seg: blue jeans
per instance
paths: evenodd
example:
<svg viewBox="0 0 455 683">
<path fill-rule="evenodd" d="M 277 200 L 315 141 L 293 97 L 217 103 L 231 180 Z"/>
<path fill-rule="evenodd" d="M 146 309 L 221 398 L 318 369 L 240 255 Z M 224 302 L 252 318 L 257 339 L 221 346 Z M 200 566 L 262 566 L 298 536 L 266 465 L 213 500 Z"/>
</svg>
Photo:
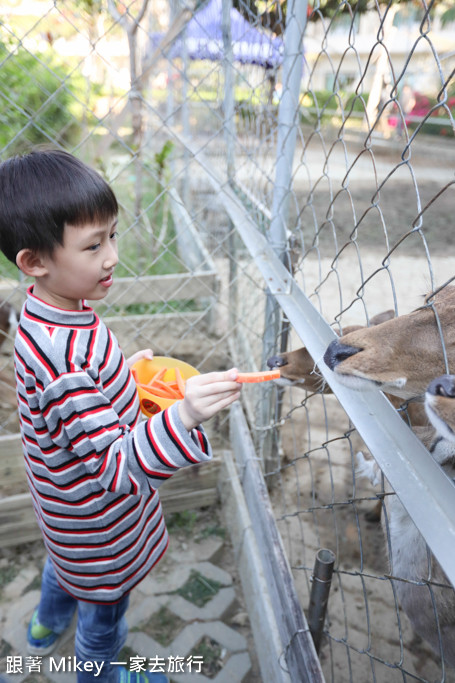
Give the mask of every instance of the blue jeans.
<svg viewBox="0 0 455 683">
<path fill-rule="evenodd" d="M 116 683 L 119 679 L 120 667 L 109 663 L 117 661 L 119 653 L 126 641 L 128 631 L 125 614 L 129 601 L 129 595 L 125 596 L 120 602 L 110 605 L 90 603 L 75 599 L 59 586 L 51 561 L 47 558 L 42 577 L 42 588 L 38 614 L 38 620 L 44 626 L 60 634 L 69 626 L 77 607 L 78 615 L 75 643 L 75 654 L 78 661 L 103 663 L 101 671 L 95 678 L 96 668 L 91 672 L 77 671 L 77 683 Z"/>
</svg>

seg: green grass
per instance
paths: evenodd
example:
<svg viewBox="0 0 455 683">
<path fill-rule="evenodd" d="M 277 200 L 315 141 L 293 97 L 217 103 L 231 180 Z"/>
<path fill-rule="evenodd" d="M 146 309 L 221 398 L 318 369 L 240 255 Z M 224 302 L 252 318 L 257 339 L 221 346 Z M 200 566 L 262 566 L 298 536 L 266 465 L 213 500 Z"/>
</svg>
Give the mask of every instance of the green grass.
<svg viewBox="0 0 455 683">
<path fill-rule="evenodd" d="M 219 537 L 223 539 L 226 537 L 226 529 L 217 524 L 213 524 L 203 528 L 200 532 L 195 540 L 197 543 L 204 539 L 210 537 L 215 536 Z"/>
<path fill-rule="evenodd" d="M 214 678 L 223 667 L 223 649 L 217 641 L 205 635 L 191 651 L 190 655 L 198 658 L 202 661 L 201 672 L 204 675 L 209 678 Z"/>
<path fill-rule="evenodd" d="M 19 279 L 20 272 L 16 265 L 7 259 L 1 251 L 0 254 L 0 277 L 5 278 L 16 280 L 20 280 Z"/>
<path fill-rule="evenodd" d="M 207 578 L 199 572 L 195 570 L 192 570 L 188 579 L 183 586 L 178 589 L 176 593 L 185 599 L 198 607 L 202 607 L 216 595 L 223 586 L 220 582 Z"/>
<path fill-rule="evenodd" d="M 134 631 L 144 632 L 163 646 L 169 646 L 183 626 L 185 622 L 179 617 L 165 606 L 161 606 L 159 610 L 151 615 L 150 619 L 131 629 L 132 633 Z"/>
<path fill-rule="evenodd" d="M 190 534 L 194 530 L 198 517 L 197 512 L 189 510 L 182 511 L 173 513 L 166 519 L 166 523 L 169 533 L 175 533 L 181 531 L 185 531 L 185 533 Z"/>
</svg>

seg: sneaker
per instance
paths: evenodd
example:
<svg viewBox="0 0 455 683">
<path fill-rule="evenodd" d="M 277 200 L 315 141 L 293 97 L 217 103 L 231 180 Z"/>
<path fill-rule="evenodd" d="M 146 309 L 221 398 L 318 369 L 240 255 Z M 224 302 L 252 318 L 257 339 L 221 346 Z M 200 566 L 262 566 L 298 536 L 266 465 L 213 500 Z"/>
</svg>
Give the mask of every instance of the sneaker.
<svg viewBox="0 0 455 683">
<path fill-rule="evenodd" d="M 119 683 L 169 683 L 168 677 L 161 673 L 141 672 L 131 672 L 124 667 L 120 667 L 120 672 Z"/>
<path fill-rule="evenodd" d="M 53 651 L 60 642 L 62 634 L 58 634 L 39 623 L 38 618 L 38 608 L 36 608 L 29 624 L 27 634 L 27 649 L 29 654 L 36 655 L 46 655 Z"/>
</svg>

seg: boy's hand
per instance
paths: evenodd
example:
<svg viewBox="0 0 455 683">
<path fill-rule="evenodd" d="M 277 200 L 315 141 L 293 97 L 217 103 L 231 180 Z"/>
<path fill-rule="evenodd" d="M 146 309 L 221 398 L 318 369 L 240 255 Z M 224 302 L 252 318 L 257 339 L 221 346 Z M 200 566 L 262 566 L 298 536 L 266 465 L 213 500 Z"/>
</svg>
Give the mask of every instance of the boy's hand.
<svg viewBox="0 0 455 683">
<path fill-rule="evenodd" d="M 150 349 L 145 349 L 140 351 L 139 351 L 134 354 L 126 360 L 128 367 L 130 368 L 138 361 L 142 359 L 146 359 L 151 360 L 153 359 L 153 351 Z"/>
<path fill-rule="evenodd" d="M 198 375 L 189 378 L 186 382 L 184 399 L 178 405 L 180 418 L 188 431 L 196 427 L 239 398 L 241 385 L 235 381 L 238 374 L 237 368 L 222 372 L 215 372 Z"/>
</svg>

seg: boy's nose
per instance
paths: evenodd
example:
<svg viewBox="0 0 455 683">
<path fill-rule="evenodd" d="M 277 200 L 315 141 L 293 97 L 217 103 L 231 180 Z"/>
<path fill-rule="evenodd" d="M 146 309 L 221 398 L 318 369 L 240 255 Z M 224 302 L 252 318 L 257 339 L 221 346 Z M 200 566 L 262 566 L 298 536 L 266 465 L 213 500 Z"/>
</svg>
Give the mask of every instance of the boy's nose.
<svg viewBox="0 0 455 683">
<path fill-rule="evenodd" d="M 108 253 L 107 253 L 103 264 L 105 268 L 109 269 L 117 265 L 119 259 L 118 258 L 118 251 L 116 246 L 112 245 L 110 245 Z"/>
</svg>

